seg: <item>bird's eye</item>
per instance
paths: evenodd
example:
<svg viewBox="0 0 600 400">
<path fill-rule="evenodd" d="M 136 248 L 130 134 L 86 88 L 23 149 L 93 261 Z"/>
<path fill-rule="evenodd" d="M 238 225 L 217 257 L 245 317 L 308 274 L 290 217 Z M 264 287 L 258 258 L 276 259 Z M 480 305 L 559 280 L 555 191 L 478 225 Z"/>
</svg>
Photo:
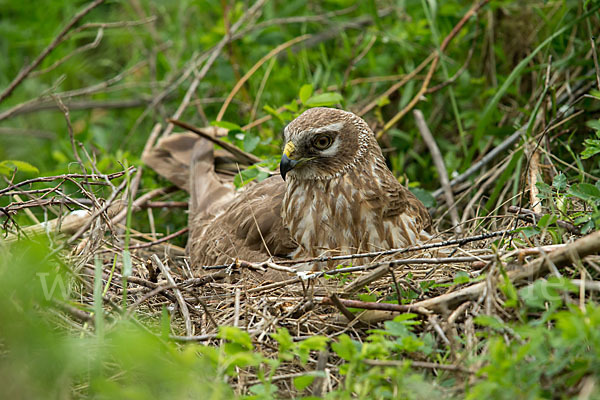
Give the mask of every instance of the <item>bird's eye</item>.
<svg viewBox="0 0 600 400">
<path fill-rule="evenodd" d="M 332 142 L 332 137 L 323 135 L 316 138 L 313 143 L 315 147 L 319 150 L 324 150 L 331 146 Z"/>
</svg>

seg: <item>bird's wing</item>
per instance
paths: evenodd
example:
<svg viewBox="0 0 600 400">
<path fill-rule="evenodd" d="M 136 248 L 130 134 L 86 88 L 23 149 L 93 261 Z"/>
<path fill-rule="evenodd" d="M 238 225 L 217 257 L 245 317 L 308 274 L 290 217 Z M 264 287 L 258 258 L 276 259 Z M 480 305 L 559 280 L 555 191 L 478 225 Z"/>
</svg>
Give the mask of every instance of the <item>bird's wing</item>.
<svg viewBox="0 0 600 400">
<path fill-rule="evenodd" d="M 146 152 L 142 155 L 142 160 L 156 172 L 184 190 L 189 191 L 189 167 L 194 146 L 198 141 L 198 137 L 190 133 L 184 134 L 177 134 L 161 139 L 150 151 Z"/>
<path fill-rule="evenodd" d="M 380 191 L 374 191 L 375 195 L 370 200 L 371 203 L 377 203 L 377 207 L 381 207 L 383 219 L 394 219 L 403 214 L 407 214 L 413 217 L 418 228 L 427 232 L 432 233 L 432 219 L 427 209 L 420 200 L 417 199 L 415 195 L 397 181 L 391 172 L 386 173 L 388 174 L 383 174 L 379 183 Z"/>
<path fill-rule="evenodd" d="M 204 265 L 228 263 L 237 258 L 242 260 L 255 262 L 267 260 L 270 256 L 285 257 L 298 247 L 292 239 L 288 230 L 283 224 L 281 216 L 281 207 L 285 190 L 285 184 L 280 176 L 274 176 L 238 192 L 235 198 L 221 211 L 215 215 L 202 214 L 190 215 L 190 237 L 188 241 L 188 251 L 194 265 Z"/>
</svg>

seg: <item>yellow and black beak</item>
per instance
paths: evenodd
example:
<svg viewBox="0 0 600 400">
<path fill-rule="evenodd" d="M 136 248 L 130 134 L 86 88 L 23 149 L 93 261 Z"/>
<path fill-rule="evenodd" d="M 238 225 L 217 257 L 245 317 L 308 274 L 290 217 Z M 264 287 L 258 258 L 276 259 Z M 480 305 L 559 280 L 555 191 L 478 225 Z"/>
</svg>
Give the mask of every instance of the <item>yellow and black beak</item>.
<svg viewBox="0 0 600 400">
<path fill-rule="evenodd" d="M 280 164 L 280 174 L 285 182 L 287 172 L 293 169 L 300 161 L 294 159 L 295 146 L 293 142 L 289 141 L 286 145 L 284 149 Z"/>
</svg>

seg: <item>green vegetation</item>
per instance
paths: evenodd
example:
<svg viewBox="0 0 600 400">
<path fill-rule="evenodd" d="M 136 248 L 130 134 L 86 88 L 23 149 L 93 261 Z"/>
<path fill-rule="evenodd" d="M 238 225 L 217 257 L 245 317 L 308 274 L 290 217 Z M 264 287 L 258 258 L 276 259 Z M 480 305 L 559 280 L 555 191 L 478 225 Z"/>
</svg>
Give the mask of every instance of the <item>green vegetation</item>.
<svg viewBox="0 0 600 400">
<path fill-rule="evenodd" d="M 416 279 L 408 272 L 400 289 L 386 292 L 370 289 L 356 298 L 404 305 L 475 284 L 488 284 L 485 295 L 438 314 L 406 313 L 370 326 L 353 325 L 343 332 L 297 336 L 291 326 L 271 327 L 262 334 L 222 325 L 209 343 L 185 343 L 183 324 L 173 295 L 142 309 L 119 286 L 144 270 L 144 258 L 130 248 L 148 239 L 137 232 L 175 233 L 188 225 L 183 208 L 159 207 L 149 214 L 132 206 L 131 192 L 139 196 L 171 185 L 141 163 L 141 155 L 152 129 L 171 130 L 166 120 L 173 117 L 197 126 L 218 126 L 229 130 L 223 139 L 264 160 L 237 173 L 236 187 L 267 177 L 278 165 L 284 126 L 308 107 L 336 106 L 361 114 L 377 134 L 391 169 L 432 211 L 438 232 L 453 232 L 446 198 L 434 192 L 440 186 L 439 173 L 416 125 L 412 109 L 421 110 L 443 156 L 450 179 L 460 175 L 520 128 L 522 136 L 464 182 L 452 186 L 464 234 L 519 228 L 518 236 L 488 242 L 496 253 L 567 243 L 600 230 L 600 68 L 598 64 L 600 0 L 495 0 L 479 2 L 456 0 L 345 1 L 115 0 L 101 2 L 72 26 L 61 41 L 9 94 L 10 83 L 51 44 L 70 20 L 93 2 L 60 0 L 0 2 L 0 277 L 0 387 L 5 398 L 211 398 L 278 398 L 381 399 L 462 398 L 481 399 L 600 398 L 600 257 L 593 255 L 548 268 L 552 274 L 528 281 L 510 281 L 519 256 L 493 261 L 476 276 L 455 268 L 446 280 Z M 125 220 L 110 229 L 92 223 L 90 237 L 33 233 L 27 228 L 112 197 L 129 201 Z M 130 165 L 137 169 L 110 180 L 64 177 L 13 187 L 24 180 L 68 174 L 107 174 L 123 172 Z M 507 209 L 512 204 L 540 213 L 524 228 Z M 167 189 L 152 200 L 176 203 L 188 200 L 185 192 Z M 342 287 L 354 277 L 344 272 L 326 280 Z M 316 368 L 318 357 L 329 353 L 325 368 Z M 185 247 L 185 235 L 169 241 Z M 481 5 L 471 17 L 467 14 L 476 3 Z M 27 238 L 14 240 L 23 229 Z"/>
</svg>

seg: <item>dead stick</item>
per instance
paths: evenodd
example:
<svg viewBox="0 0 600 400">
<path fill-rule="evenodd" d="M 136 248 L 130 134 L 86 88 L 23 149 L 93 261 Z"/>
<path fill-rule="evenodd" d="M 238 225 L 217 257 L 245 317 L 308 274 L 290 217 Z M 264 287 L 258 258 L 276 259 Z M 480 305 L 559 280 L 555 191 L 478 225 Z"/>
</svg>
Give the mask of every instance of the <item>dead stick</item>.
<svg viewBox="0 0 600 400">
<path fill-rule="evenodd" d="M 385 124 L 382 130 L 377 133 L 377 138 L 379 138 L 400 120 L 405 115 L 420 101 L 422 96 L 427 92 L 428 86 L 440 60 L 441 53 L 444 52 L 449 44 L 462 29 L 469 19 L 491 0 L 482 0 L 482 1 L 474 5 L 461 19 L 454 27 L 450 33 L 445 37 L 440 46 L 439 51 L 435 54 L 425 79 L 420 89 L 410 102 L 389 121 Z"/>
<path fill-rule="evenodd" d="M 323 262 L 345 260 L 369 257 L 369 258 L 396 254 L 403 254 L 411 252 L 419 251 L 456 245 L 461 246 L 473 242 L 501 236 L 508 236 L 514 234 L 516 230 L 504 230 L 501 231 L 486 233 L 474 236 L 434 243 L 411 247 L 392 249 L 383 251 L 345 255 L 339 256 L 319 257 L 307 259 L 287 260 L 278 260 L 278 265 L 289 265 L 314 262 Z M 229 268 L 232 264 L 225 264 L 206 266 L 201 267 L 205 270 L 220 269 Z M 238 261 L 239 265 L 257 267 L 266 266 L 269 261 L 261 263 L 251 263 Z M 414 259 L 410 262 L 432 263 L 431 259 L 422 259 L 430 261 L 414 261 L 420 259 Z M 342 269 L 316 273 L 320 274 L 326 273 L 331 275 Z M 361 266 L 357 267 L 347 267 L 350 268 L 357 268 L 364 270 L 368 266 Z M 459 258 L 453 257 L 448 260 L 458 260 Z M 439 258 L 438 261 L 433 261 L 433 263 L 440 263 Z M 450 261 L 444 260 L 444 262 L 452 262 Z"/>
<path fill-rule="evenodd" d="M 338 298 L 335 294 L 332 294 L 331 296 L 323 300 L 322 304 L 330 304 L 335 306 L 349 321 L 353 321 L 355 319 L 355 315 L 346 308 L 344 304 L 347 300 L 342 301 L 342 300 Z"/>
<path fill-rule="evenodd" d="M 239 157 L 241 162 L 246 162 L 249 164 L 253 164 L 258 163 L 262 161 L 260 158 L 250 153 L 244 151 L 232 144 L 224 141 L 212 135 L 205 130 L 196 127 L 190 124 L 174 119 L 167 119 L 168 122 L 181 127 L 199 135 L 200 136 L 222 147 L 236 157 Z"/>
<path fill-rule="evenodd" d="M 337 301 L 342 305 L 348 307 L 364 309 L 377 310 L 407 312 L 415 311 L 415 307 L 410 305 L 401 305 L 388 303 L 384 303 L 368 302 L 356 300 L 340 299 L 338 297 Z M 328 305 L 335 305 L 336 301 L 334 300 L 332 295 L 332 297 L 326 297 L 322 299 L 321 304 Z M 347 316 L 344 312 L 344 316 L 350 320 L 352 320 L 355 318 L 354 314 L 350 313 L 350 316 Z"/>
<path fill-rule="evenodd" d="M 123 180 L 123 181 L 113 192 L 109 198 L 103 206 L 91 216 L 79 230 L 72 236 L 68 239 L 67 244 L 71 244 L 87 231 L 91 225 L 98 216 L 102 214 L 111 206 L 115 199 L 118 194 L 124 189 L 127 184 L 127 180 Z"/>
<path fill-rule="evenodd" d="M 537 213 L 531 210 L 514 206 L 510 206 L 507 211 L 510 213 L 513 213 L 532 218 L 534 223 L 540 220 L 544 215 L 544 214 Z M 574 234 L 580 234 L 580 229 L 571 223 L 563 220 L 557 220 L 555 223 L 559 226 Z"/>
<path fill-rule="evenodd" d="M 600 252 L 600 230 L 581 238 L 570 244 L 550 253 L 545 257 L 541 257 L 527 264 L 517 271 L 508 271 L 508 277 L 513 282 L 533 278 L 548 271 L 549 265 L 546 259 L 557 267 L 568 265 L 571 261 L 571 251 L 575 252 L 580 258 Z M 413 307 L 421 307 L 437 311 L 442 311 L 451 307 L 469 300 L 476 300 L 485 289 L 486 282 L 482 282 L 457 291 L 412 304 Z"/>
<path fill-rule="evenodd" d="M 20 84 L 64 39 L 69 30 L 82 18 L 99 5 L 105 1 L 103 0 L 95 0 L 74 16 L 71 20 L 55 38 L 38 56 L 33 62 L 26 67 L 22 69 L 6 89 L 0 95 L 0 103 L 8 97 L 14 90 Z"/>
<path fill-rule="evenodd" d="M 188 232 L 189 228 L 187 227 L 178 231 L 152 242 L 135 245 L 129 247 L 129 249 L 137 249 L 150 247 L 163 242 L 170 240 L 187 232 Z"/>
<path fill-rule="evenodd" d="M 176 282 L 172 276 L 168 267 L 164 265 L 156 254 L 152 254 L 151 258 L 154 264 L 158 266 L 170 285 L 175 287 L 174 291 L 183 317 L 185 322 L 186 333 L 189 337 L 193 334 L 191 321 L 188 308 L 184 298 L 177 286 Z"/>
<path fill-rule="evenodd" d="M 422 137 L 430 151 L 434 163 L 438 172 L 440 182 L 446 199 L 446 203 L 449 208 L 450 215 L 455 234 L 459 235 L 461 234 L 460 221 L 456 207 L 454 207 L 454 196 L 449 182 L 447 169 L 446 169 L 442 155 L 421 111 L 416 108 L 413 112 L 417 126 Z"/>
<path fill-rule="evenodd" d="M 434 369 L 438 369 L 452 371 L 457 371 L 469 374 L 474 374 L 475 372 L 463 367 L 457 365 L 445 364 L 441 364 L 429 362 L 418 361 L 410 360 L 406 360 L 410 362 L 410 366 L 421 368 Z M 398 360 L 372 360 L 368 359 L 363 361 L 364 363 L 371 366 L 398 367 L 403 367 L 406 361 Z"/>
<path fill-rule="evenodd" d="M 526 133 L 527 127 L 525 126 L 515 132 L 494 149 L 481 158 L 481 160 L 474 164 L 459 176 L 450 181 L 450 186 L 453 187 L 467 180 L 472 175 L 476 173 L 480 169 L 486 165 L 496 157 L 516 142 Z M 437 199 L 443 192 L 443 189 L 439 188 L 431 194 Z"/>
<path fill-rule="evenodd" d="M 0 190 L 0 196 L 6 193 L 19 187 L 24 186 L 30 184 L 42 182 L 50 182 L 55 180 L 76 179 L 94 179 L 103 180 L 108 179 L 110 180 L 118 178 L 124 175 L 126 171 L 118 172 L 106 175 L 84 174 L 66 174 L 54 176 L 33 178 L 28 180 L 22 181 L 16 184 L 12 184 L 6 188 Z M 106 185 L 106 182 L 87 182 L 90 184 L 95 184 Z M 135 171 L 135 168 L 133 166 L 129 168 L 131 173 Z"/>
<path fill-rule="evenodd" d="M 290 40 L 274 48 L 264 56 L 255 64 L 249 70 L 236 84 L 225 100 L 217 116 L 216 121 L 221 121 L 229 105 L 233 98 L 249 78 L 267 61 L 287 48 L 295 44 L 310 38 L 313 35 L 306 34 Z"/>
</svg>

